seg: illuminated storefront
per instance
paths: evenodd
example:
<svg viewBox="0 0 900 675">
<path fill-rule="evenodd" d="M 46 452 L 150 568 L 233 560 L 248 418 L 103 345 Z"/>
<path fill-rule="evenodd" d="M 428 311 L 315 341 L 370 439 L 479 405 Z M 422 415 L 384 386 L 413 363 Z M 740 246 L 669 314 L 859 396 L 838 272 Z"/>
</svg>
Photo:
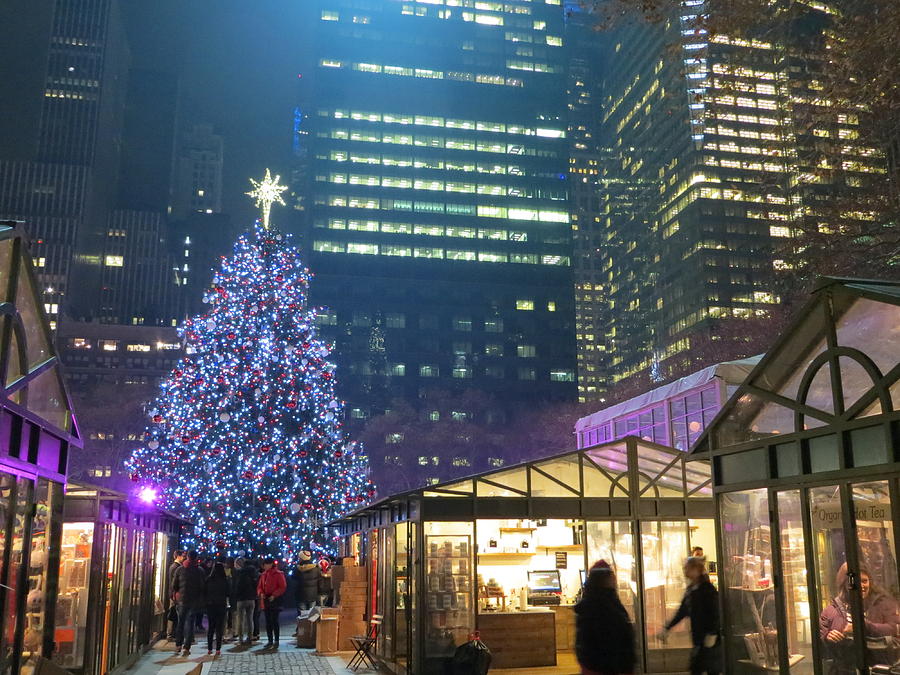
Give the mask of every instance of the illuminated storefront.
<svg viewBox="0 0 900 675">
<path fill-rule="evenodd" d="M 168 590 L 167 569 L 186 522 L 154 507 L 128 501 L 124 495 L 95 487 L 70 484 L 65 496 L 64 522 L 62 526 L 59 583 L 56 617 L 56 649 L 52 660 L 72 672 L 90 675 L 121 671 L 129 667 L 142 652 L 165 628 L 165 613 Z"/>
<path fill-rule="evenodd" d="M 620 440 L 391 497 L 336 522 L 342 536 L 343 554 L 356 556 L 370 567 L 370 613 L 384 615 L 384 628 L 378 648 L 382 662 L 397 673 L 440 673 L 453 652 L 477 628 L 494 655 L 494 667 L 527 667 L 574 663 L 574 605 L 585 574 L 595 561 L 606 558 L 617 572 L 621 598 L 635 623 L 643 672 L 677 672 L 686 670 L 690 641 L 685 629 L 675 632 L 665 646 L 655 637 L 680 601 L 684 588 L 682 566 L 693 545 L 715 550 L 710 471 L 705 463 L 686 462 L 685 453 L 631 437 Z"/>
<path fill-rule="evenodd" d="M 826 279 L 797 319 L 738 389 L 693 450 L 694 457 L 713 460 L 721 574 L 727 673 L 781 672 L 799 674 L 864 672 L 888 672 L 900 659 L 900 629 L 896 534 L 900 502 L 900 283 Z"/>
<path fill-rule="evenodd" d="M 69 451 L 81 446 L 42 309 L 24 234 L 18 225 L 4 222 L 0 226 L 0 314 L 3 322 L 0 337 L 0 370 L 4 392 L 0 409 L 0 608 L 0 673 L 35 673 L 43 656 L 48 658 L 53 648 L 53 631 L 63 506 L 62 497 Z"/>
</svg>

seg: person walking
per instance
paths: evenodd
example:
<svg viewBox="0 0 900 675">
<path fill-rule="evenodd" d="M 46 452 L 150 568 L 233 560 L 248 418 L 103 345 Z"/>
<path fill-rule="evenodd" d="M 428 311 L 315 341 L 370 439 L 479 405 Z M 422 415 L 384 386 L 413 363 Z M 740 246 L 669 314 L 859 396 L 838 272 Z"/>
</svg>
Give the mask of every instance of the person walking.
<svg viewBox="0 0 900 675">
<path fill-rule="evenodd" d="M 684 619 L 689 617 L 692 643 L 692 649 L 690 659 L 690 675 L 717 675 L 722 672 L 719 644 L 720 620 L 719 614 L 718 593 L 707 575 L 704 559 L 690 556 L 684 564 L 684 573 L 689 582 L 688 588 L 676 613 L 667 623 L 658 637 L 665 642 L 671 629 Z"/>
<path fill-rule="evenodd" d="M 636 656 L 636 645 L 634 631 L 629 617 L 618 596 L 616 578 L 614 572 L 605 560 L 600 560 L 592 567 L 588 575 L 581 598 L 574 608 L 576 623 L 575 653 L 583 675 L 630 675 L 635 672 Z"/>
<path fill-rule="evenodd" d="M 174 552 L 173 560 L 168 568 L 167 577 L 169 597 L 170 602 L 167 617 L 167 622 L 170 626 L 167 633 L 167 640 L 171 642 L 175 640 L 175 633 L 178 623 L 177 606 L 174 600 L 173 584 L 175 572 L 181 567 L 186 557 L 186 551 L 179 549 Z"/>
<path fill-rule="evenodd" d="M 229 601 L 226 615 L 225 632 L 225 642 L 233 642 L 237 639 L 234 615 L 236 606 L 234 599 L 234 583 L 235 559 L 232 557 L 227 557 L 224 564 L 224 568 L 229 587 Z"/>
<path fill-rule="evenodd" d="M 257 587 L 258 581 L 255 569 L 245 558 L 241 557 L 235 560 L 234 582 L 235 624 L 238 643 L 244 645 L 251 645 L 253 638 L 254 611 L 257 599 Z"/>
<path fill-rule="evenodd" d="M 268 641 L 265 649 L 278 649 L 280 637 L 280 613 L 282 608 L 283 596 L 287 587 L 285 576 L 282 571 L 278 569 L 276 561 L 270 557 L 263 560 L 263 572 L 258 582 L 257 591 L 260 601 L 260 605 L 264 613 Z"/>
<path fill-rule="evenodd" d="M 220 656 L 226 615 L 229 602 L 230 588 L 223 563 L 215 562 L 205 582 L 205 591 L 206 609 L 208 624 L 207 637 L 208 655 L 213 655 L 213 648 L 215 640 L 215 656 Z"/>
<path fill-rule="evenodd" d="M 292 577 L 295 585 L 294 590 L 295 605 L 297 609 L 297 618 L 299 619 L 303 611 L 311 609 L 318 604 L 320 597 L 320 590 L 322 575 L 320 567 L 312 562 L 312 554 L 308 551 L 301 551 L 299 555 L 299 563 L 292 573 Z"/>
<path fill-rule="evenodd" d="M 194 637 L 195 618 L 198 612 L 202 612 L 205 596 L 205 576 L 198 564 L 198 553 L 192 550 L 188 553 L 187 558 L 180 568 L 175 571 L 173 583 L 173 596 L 177 605 L 178 621 L 175 637 L 176 647 L 176 654 L 182 651 L 182 656 L 189 656 Z"/>
</svg>

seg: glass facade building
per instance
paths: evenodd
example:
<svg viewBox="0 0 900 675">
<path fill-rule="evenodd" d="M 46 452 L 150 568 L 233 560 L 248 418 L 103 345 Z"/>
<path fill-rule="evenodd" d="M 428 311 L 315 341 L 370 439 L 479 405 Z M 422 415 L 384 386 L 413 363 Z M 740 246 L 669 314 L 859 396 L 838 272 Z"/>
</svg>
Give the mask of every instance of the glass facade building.
<svg viewBox="0 0 900 675">
<path fill-rule="evenodd" d="M 355 417 L 383 412 L 392 398 L 417 399 L 424 388 L 483 389 L 509 402 L 574 397 L 575 381 L 570 221 L 566 174 L 568 148 L 565 107 L 564 11 L 558 0 L 490 2 L 469 0 L 352 2 L 316 0 L 303 8 L 311 27 L 305 65 L 298 79 L 301 105 L 296 112 L 293 194 L 311 269 L 317 274 L 311 301 L 329 308 L 320 319 L 322 330 L 336 340 L 343 390 Z"/>
<path fill-rule="evenodd" d="M 858 116 L 834 113 L 831 122 L 814 125 L 809 109 L 828 105 L 815 97 L 817 65 L 790 36 L 780 36 L 780 42 L 710 34 L 696 27 L 696 16 L 706 10 L 702 0 L 687 0 L 680 11 L 659 26 L 630 25 L 610 36 L 603 96 L 603 143 L 613 150 L 616 161 L 606 168 L 611 178 L 635 181 L 642 189 L 633 207 L 606 220 L 608 246 L 602 253 L 610 310 L 606 333 L 613 382 L 650 368 L 665 377 L 669 366 L 681 366 L 687 360 L 693 337 L 707 330 L 713 320 L 765 317 L 779 301 L 773 273 L 786 264 L 773 253 L 809 218 L 827 222 L 823 212 L 823 187 L 859 185 L 867 173 L 880 170 L 878 152 L 858 146 Z M 835 164 L 811 149 L 823 145 L 844 159 Z M 829 12 L 826 2 L 816 4 L 822 14 Z"/>
</svg>

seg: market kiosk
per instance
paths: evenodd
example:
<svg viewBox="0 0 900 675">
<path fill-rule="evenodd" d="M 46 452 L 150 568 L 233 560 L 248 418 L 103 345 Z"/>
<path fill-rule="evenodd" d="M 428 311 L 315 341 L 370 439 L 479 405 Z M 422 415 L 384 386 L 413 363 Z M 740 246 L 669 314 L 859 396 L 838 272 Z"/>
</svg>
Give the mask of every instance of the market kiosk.
<svg viewBox="0 0 900 675">
<path fill-rule="evenodd" d="M 70 483 L 66 491 L 59 571 L 59 593 L 56 615 L 54 662 L 70 671 L 86 675 L 98 675 L 126 670 L 165 628 L 165 600 L 168 595 L 167 569 L 179 540 L 188 524 L 182 519 L 149 505 L 129 500 L 125 495 L 98 487 Z"/>
<path fill-rule="evenodd" d="M 900 283 L 843 279 L 825 279 L 802 312 L 731 398 L 692 451 L 692 456 L 713 462 L 717 518 L 727 672 L 739 674 L 774 672 L 801 674 L 860 672 L 884 673 L 900 671 L 900 580 L 897 569 L 897 529 L 900 511 Z"/>
<path fill-rule="evenodd" d="M 59 543 L 61 535 L 64 484 L 69 452 L 82 446 L 49 332 L 36 284 L 26 238 L 20 223 L 0 221 L 0 386 L 4 390 L 0 400 L 0 609 L 0 673 L 35 673 L 53 649 Z"/>
<path fill-rule="evenodd" d="M 369 567 L 369 613 L 384 616 L 377 656 L 395 673 L 441 673 L 454 652 L 477 629 L 493 654 L 493 668 L 574 665 L 574 606 L 587 570 L 597 559 L 606 559 L 617 572 L 620 596 L 635 624 L 640 648 L 639 661 L 644 672 L 677 672 L 686 670 L 690 646 L 686 627 L 674 632 L 665 646 L 655 638 L 667 617 L 677 609 L 685 587 L 681 566 L 695 544 L 715 551 L 710 471 L 704 463 L 687 463 L 685 453 L 632 437 L 391 497 L 333 522 L 342 536 L 342 553 Z"/>
</svg>

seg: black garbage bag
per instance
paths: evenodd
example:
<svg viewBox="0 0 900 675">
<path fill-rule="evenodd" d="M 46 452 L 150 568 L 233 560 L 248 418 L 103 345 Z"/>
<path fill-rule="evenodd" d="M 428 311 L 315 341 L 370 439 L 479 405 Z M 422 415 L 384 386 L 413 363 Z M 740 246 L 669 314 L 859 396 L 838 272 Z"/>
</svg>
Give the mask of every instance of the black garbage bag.
<svg viewBox="0 0 900 675">
<path fill-rule="evenodd" d="M 451 662 L 451 675 L 486 675 L 489 670 L 492 658 L 491 652 L 476 633 L 473 639 L 457 648 Z"/>
</svg>

